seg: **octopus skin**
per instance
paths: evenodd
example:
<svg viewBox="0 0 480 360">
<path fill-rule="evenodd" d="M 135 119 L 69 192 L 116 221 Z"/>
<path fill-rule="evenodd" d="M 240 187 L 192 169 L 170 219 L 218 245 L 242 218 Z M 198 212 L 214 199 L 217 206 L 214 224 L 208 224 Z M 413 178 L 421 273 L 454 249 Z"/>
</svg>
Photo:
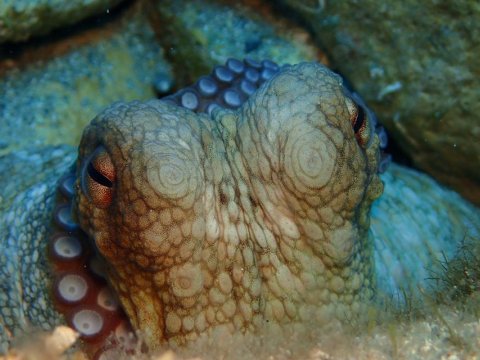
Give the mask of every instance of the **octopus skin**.
<svg viewBox="0 0 480 360">
<path fill-rule="evenodd" d="M 75 217 L 107 265 L 108 278 L 134 329 L 140 332 L 149 349 L 164 343 L 181 345 L 211 331 L 230 333 L 255 331 L 266 323 L 289 324 L 315 319 L 321 324 L 359 314 L 374 294 L 372 246 L 368 233 L 370 204 L 382 193 L 382 184 L 378 176 L 379 140 L 367 118 L 362 120 L 364 131 L 356 134 L 354 125 L 361 112 L 338 76 L 319 64 L 305 63 L 283 68 L 261 87 L 238 110 L 216 109 L 209 115 L 196 113 L 165 101 L 155 101 L 114 104 L 94 119 L 84 132 L 79 148 L 73 209 Z"/>
<path fill-rule="evenodd" d="M 208 77 L 166 99 L 146 102 L 116 103 L 95 118 L 84 133 L 75 170 L 69 169 L 59 182 L 54 221 L 49 230 L 48 259 L 54 294 L 42 292 L 42 298 L 51 313 L 42 324 L 47 328 L 62 321 L 61 313 L 71 326 L 77 329 L 95 357 L 108 350 L 108 339 L 112 331 L 127 349 L 131 346 L 130 326 L 141 334 L 148 347 L 153 349 L 165 343 L 179 346 L 211 332 L 232 333 L 254 332 L 266 325 L 296 324 L 313 319 L 320 324 L 344 319 L 361 312 L 374 296 L 375 286 L 372 242 L 368 231 L 370 205 L 383 191 L 378 175 L 381 143 L 373 116 L 355 96 L 343 86 L 341 78 L 319 64 L 307 63 L 280 68 L 271 62 L 236 61 L 231 59 L 221 71 L 214 69 L 212 76 L 218 90 L 210 94 L 201 93 L 208 88 Z M 256 88 L 248 94 L 241 86 L 247 72 L 253 68 L 260 76 L 252 83 Z M 6 334 L 18 327 L 13 319 L 6 322 Z M 229 81 L 221 81 L 233 69 L 240 69 Z"/>
</svg>

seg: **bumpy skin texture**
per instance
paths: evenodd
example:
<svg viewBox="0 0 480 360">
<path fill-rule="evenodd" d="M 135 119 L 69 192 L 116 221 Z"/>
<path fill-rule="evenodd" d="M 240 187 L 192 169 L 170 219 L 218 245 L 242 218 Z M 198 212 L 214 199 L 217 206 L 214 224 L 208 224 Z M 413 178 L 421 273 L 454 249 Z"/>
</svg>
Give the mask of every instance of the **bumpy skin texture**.
<svg viewBox="0 0 480 360">
<path fill-rule="evenodd" d="M 20 151 L 1 158 L 0 165 L 0 321 L 0 352 L 6 351 L 12 338 L 37 328 L 48 329 L 63 322 L 62 316 L 56 311 L 51 301 L 51 273 L 49 268 L 46 250 L 51 229 L 52 215 L 55 205 L 56 186 L 59 178 L 76 159 L 72 147 L 63 146 L 59 147 L 32 148 L 27 151 Z"/>
<path fill-rule="evenodd" d="M 368 233 L 370 204 L 383 190 L 377 174 L 379 140 L 376 135 L 362 147 L 356 140 L 350 120 L 352 111 L 340 78 L 319 64 L 305 63 L 283 69 L 264 86 L 237 111 L 215 110 L 211 118 L 159 101 L 114 105 L 98 116 L 85 131 L 79 149 L 75 213 L 81 226 L 93 239 L 100 253 L 109 265 L 109 279 L 117 292 L 134 328 L 141 331 L 148 345 L 153 348 L 165 341 L 178 345 L 210 331 L 230 332 L 251 331 L 266 324 L 298 323 L 307 319 L 325 323 L 335 319 L 342 320 L 361 311 L 362 305 L 372 297 L 374 286 L 372 246 Z M 95 184 L 88 169 L 90 163 L 98 167 L 98 156 L 112 185 Z"/>
</svg>

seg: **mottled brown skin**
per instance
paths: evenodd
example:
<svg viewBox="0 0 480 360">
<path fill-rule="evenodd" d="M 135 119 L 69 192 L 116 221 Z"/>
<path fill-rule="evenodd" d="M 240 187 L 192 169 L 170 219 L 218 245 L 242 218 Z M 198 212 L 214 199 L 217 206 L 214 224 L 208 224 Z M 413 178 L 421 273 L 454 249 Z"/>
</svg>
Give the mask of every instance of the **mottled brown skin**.
<svg viewBox="0 0 480 360">
<path fill-rule="evenodd" d="M 375 286 L 371 239 L 368 234 L 370 204 L 383 190 L 377 173 L 378 139 L 374 133 L 364 135 L 364 142 L 357 141 L 351 123 L 355 107 L 342 85 L 340 78 L 319 64 L 306 63 L 282 69 L 237 111 L 216 110 L 211 118 L 160 101 L 115 104 L 98 116 L 85 131 L 80 145 L 75 212 L 81 226 L 93 240 L 109 266 L 109 277 L 135 329 L 139 330 L 150 349 L 164 343 L 181 344 L 212 332 L 228 333 L 253 331 L 267 324 L 299 324 L 307 320 L 322 324 L 335 320 L 343 320 L 361 312 L 364 304 L 372 298 Z M 112 183 L 111 187 L 96 183 L 85 170 L 89 162 Z"/>
</svg>

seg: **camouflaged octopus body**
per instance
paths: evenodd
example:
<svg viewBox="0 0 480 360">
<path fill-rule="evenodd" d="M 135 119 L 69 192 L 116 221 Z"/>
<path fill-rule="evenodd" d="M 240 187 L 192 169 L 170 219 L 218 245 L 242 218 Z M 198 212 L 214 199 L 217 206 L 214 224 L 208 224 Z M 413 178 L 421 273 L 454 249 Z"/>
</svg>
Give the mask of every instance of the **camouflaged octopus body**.
<svg viewBox="0 0 480 360">
<path fill-rule="evenodd" d="M 307 319 L 323 323 L 358 313 L 373 294 L 374 284 L 372 244 L 368 235 L 370 204 L 382 192 L 382 185 L 377 175 L 378 139 L 376 135 L 363 147 L 357 142 L 352 128 L 347 97 L 339 78 L 321 65 L 306 63 L 284 69 L 264 86 L 237 111 L 215 110 L 210 117 L 159 101 L 114 105 L 98 116 L 85 131 L 80 147 L 76 196 L 76 215 L 82 228 L 93 238 L 100 253 L 109 265 L 109 277 L 134 328 L 143 332 L 147 344 L 154 347 L 163 341 L 180 344 L 208 331 L 249 332 L 266 324 L 298 323 Z M 97 170 L 106 172 L 111 184 L 97 184 L 88 174 L 89 163 Z"/>
</svg>

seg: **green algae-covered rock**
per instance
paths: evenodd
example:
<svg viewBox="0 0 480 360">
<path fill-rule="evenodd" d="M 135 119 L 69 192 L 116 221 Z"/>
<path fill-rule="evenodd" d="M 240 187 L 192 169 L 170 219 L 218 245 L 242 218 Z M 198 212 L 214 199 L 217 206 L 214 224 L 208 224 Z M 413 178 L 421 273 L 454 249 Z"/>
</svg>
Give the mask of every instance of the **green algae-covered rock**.
<svg viewBox="0 0 480 360">
<path fill-rule="evenodd" d="M 0 3 L 0 43 L 11 41 L 18 41 L 25 40 L 31 37 L 46 34 L 52 30 L 66 25 L 70 25 L 95 14 L 105 13 L 122 1 L 120 0 L 76 0 L 72 1 L 58 0 L 2 0 Z"/>
<path fill-rule="evenodd" d="M 94 39 L 88 43 L 75 48 L 71 51 L 47 61 L 38 61 L 28 64 L 23 68 L 15 68 L 5 73 L 0 79 L 0 87 L 2 94 L 0 98 L 0 126 L 2 130 L 0 141 L 0 155 L 16 149 L 34 145 L 57 144 L 68 144 L 76 146 L 84 127 L 100 110 L 113 102 L 121 100 L 148 99 L 155 96 L 152 84 L 155 77 L 161 73 L 169 73 L 169 67 L 163 58 L 163 51 L 156 41 L 146 19 L 140 14 L 128 15 L 121 21 L 113 35 L 108 32 L 90 35 Z"/>
<path fill-rule="evenodd" d="M 463 195 L 480 205 L 480 104 L 478 100 L 480 89 L 479 75 L 480 31 L 480 2 L 464 0 L 455 2 L 422 1 L 385 2 L 374 0 L 363 1 L 319 2 L 319 7 L 314 6 L 318 2 L 308 1 L 285 1 L 302 16 L 315 32 L 318 40 L 331 57 L 332 65 L 341 71 L 357 88 L 368 104 L 373 107 L 382 122 L 404 151 L 410 155 L 417 166 L 433 175 L 442 182 L 453 187 Z"/>
<path fill-rule="evenodd" d="M 240 4 L 229 6 L 213 1 L 204 0 L 200 1 L 186 0 L 155 1 L 155 6 L 152 10 L 152 21 L 161 39 L 162 44 L 168 49 L 167 55 L 175 67 L 177 85 L 182 86 L 195 81 L 198 77 L 210 73 L 214 65 L 223 64 L 230 57 L 241 59 L 248 57 L 258 60 L 269 59 L 282 64 L 319 59 L 320 53 L 311 43 L 306 31 L 285 20 L 279 20 L 269 15 L 268 9 L 256 10 Z"/>
</svg>

